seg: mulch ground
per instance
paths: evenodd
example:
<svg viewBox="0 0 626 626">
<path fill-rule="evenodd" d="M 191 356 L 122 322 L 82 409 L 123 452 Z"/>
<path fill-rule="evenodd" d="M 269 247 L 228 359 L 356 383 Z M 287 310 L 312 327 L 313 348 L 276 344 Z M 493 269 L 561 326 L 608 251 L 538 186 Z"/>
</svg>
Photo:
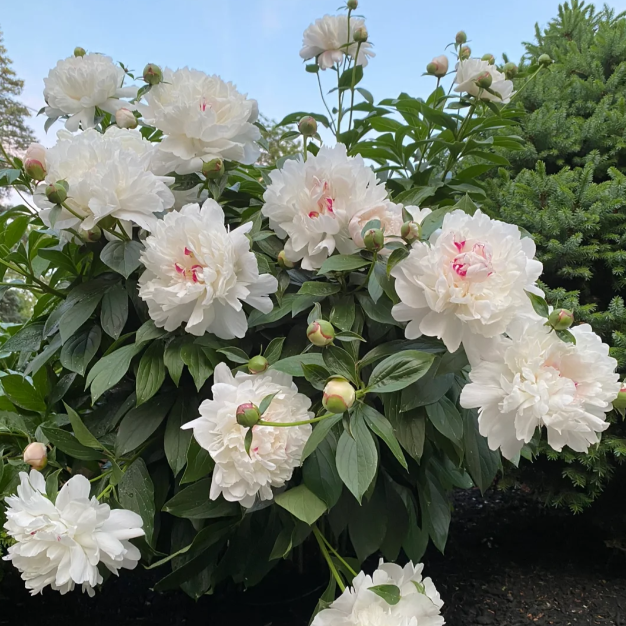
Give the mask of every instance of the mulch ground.
<svg viewBox="0 0 626 626">
<path fill-rule="evenodd" d="M 448 626 L 538 626 L 601 625 L 626 626 L 626 552 L 606 546 L 607 532 L 596 525 L 597 514 L 574 516 L 545 508 L 520 492 L 489 492 L 484 498 L 476 491 L 455 493 L 455 512 L 445 556 L 431 549 L 425 557 L 425 573 L 433 578 L 445 602 L 444 615 Z M 111 578 L 94 599 L 76 592 L 64 597 L 49 590 L 34 598 L 27 595 L 13 569 L 8 569 L 0 587 L 0 625 L 22 626 L 77 623 L 82 626 L 119 625 L 181 626 L 185 625 L 238 626 L 305 626 L 322 588 L 315 576 L 297 575 L 292 572 L 271 578 L 270 584 L 252 589 L 244 593 L 226 590 L 217 597 L 204 597 L 197 604 L 181 593 L 157 594 L 149 589 L 158 578 L 143 569 L 125 573 L 118 579 Z"/>
</svg>

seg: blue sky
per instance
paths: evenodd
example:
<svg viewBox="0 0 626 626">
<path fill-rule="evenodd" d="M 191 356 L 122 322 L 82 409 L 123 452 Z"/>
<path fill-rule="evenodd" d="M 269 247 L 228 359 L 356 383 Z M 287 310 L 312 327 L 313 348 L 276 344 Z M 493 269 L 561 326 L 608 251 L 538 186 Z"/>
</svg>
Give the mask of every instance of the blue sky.
<svg viewBox="0 0 626 626">
<path fill-rule="evenodd" d="M 26 5 L 16 2 L 6 3 L 0 15 L 0 27 L 4 32 L 5 44 L 19 76 L 25 80 L 24 103 L 37 110 L 43 105 L 43 79 L 57 60 L 69 56 L 77 44 L 90 51 L 105 53 L 140 73 L 147 61 L 174 68 L 188 65 L 234 82 L 241 91 L 258 100 L 261 112 L 275 119 L 297 110 L 323 111 L 315 78 L 305 72 L 299 54 L 304 29 L 315 19 L 327 13 L 334 13 L 343 0 L 133 0 L 111 0 L 101 3 L 72 0 L 32 0 Z M 377 56 L 368 65 L 362 85 L 372 92 L 376 100 L 395 96 L 402 91 L 424 96 L 433 87 L 433 78 L 420 76 L 431 58 L 441 53 L 460 28 L 467 31 L 474 57 L 490 52 L 500 59 L 503 52 L 516 61 L 524 51 L 520 42 L 533 39 L 535 21 L 544 26 L 557 12 L 558 0 L 489 1 L 449 0 L 361 0 L 357 14 L 364 14 Z M 52 129 L 45 138 L 42 115 L 31 122 L 39 138 L 49 145 L 55 141 Z M 619 10 L 626 10 L 626 0 L 612 0 L 608 4 Z M 329 71 L 325 79 L 333 80 Z"/>
</svg>

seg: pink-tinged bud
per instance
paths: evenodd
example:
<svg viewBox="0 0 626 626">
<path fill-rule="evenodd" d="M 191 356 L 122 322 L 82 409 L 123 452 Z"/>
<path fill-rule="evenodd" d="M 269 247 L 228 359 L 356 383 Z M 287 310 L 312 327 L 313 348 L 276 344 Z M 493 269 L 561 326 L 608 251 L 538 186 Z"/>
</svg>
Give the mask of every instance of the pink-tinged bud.
<svg viewBox="0 0 626 626">
<path fill-rule="evenodd" d="M 299 132 L 304 136 L 309 137 L 313 136 L 317 133 L 318 127 L 316 120 L 310 116 L 305 116 L 299 121 L 298 128 Z"/>
<path fill-rule="evenodd" d="M 475 81 L 477 86 L 484 89 L 491 87 L 493 80 L 492 76 L 487 70 L 478 76 Z"/>
<path fill-rule="evenodd" d="M 69 184 L 65 181 L 61 180 L 50 184 L 46 186 L 45 191 L 48 200 L 54 204 L 62 204 L 67 198 L 67 193 L 69 189 Z"/>
<path fill-rule="evenodd" d="M 202 173 L 206 178 L 213 179 L 218 178 L 222 176 L 224 172 L 224 164 L 222 158 L 214 158 L 209 161 L 204 163 L 202 167 Z"/>
<path fill-rule="evenodd" d="M 238 424 L 239 424 L 245 427 L 251 427 L 258 423 L 261 416 L 258 407 L 252 403 L 245 403 L 238 406 L 236 410 L 236 417 Z"/>
<path fill-rule="evenodd" d="M 419 224 L 413 221 L 407 221 L 402 225 L 400 233 L 402 238 L 408 243 L 411 243 L 419 238 L 421 233 L 421 228 Z"/>
<path fill-rule="evenodd" d="M 119 128 L 129 129 L 133 129 L 137 127 L 138 123 L 137 119 L 133 113 L 133 112 L 126 108 L 121 108 L 116 111 L 115 116 L 116 123 Z"/>
<path fill-rule="evenodd" d="M 96 225 L 88 231 L 82 231 L 80 234 L 81 239 L 86 243 L 96 242 L 100 240 L 102 236 L 102 232 L 101 228 Z"/>
<path fill-rule="evenodd" d="M 143 78 L 145 82 L 151 85 L 156 85 L 162 82 L 163 78 L 162 71 L 160 67 L 155 64 L 150 63 L 145 66 L 143 73 Z"/>
<path fill-rule="evenodd" d="M 295 263 L 289 260 L 286 256 L 285 250 L 281 250 L 278 255 L 277 260 L 279 266 L 284 269 L 291 269 L 295 267 Z"/>
<path fill-rule="evenodd" d="M 462 46 L 459 53 L 460 59 L 463 60 L 469 59 L 471 55 L 471 48 L 468 46 Z"/>
<path fill-rule="evenodd" d="M 358 0 L 348 0 L 347 3 L 347 8 L 351 10 L 356 10 L 358 7 Z"/>
<path fill-rule="evenodd" d="M 83 48 L 79 46 L 76 46 L 74 50 L 74 56 L 77 57 L 82 57 L 86 55 L 86 50 Z"/>
<path fill-rule="evenodd" d="M 377 251 L 381 250 L 384 246 L 384 233 L 382 229 L 378 228 L 367 229 L 363 238 L 364 244 L 366 249 L 372 251 Z"/>
<path fill-rule="evenodd" d="M 269 367 L 269 363 L 266 358 L 260 355 L 257 355 L 249 360 L 247 367 L 251 374 L 258 374 L 264 372 Z"/>
<path fill-rule="evenodd" d="M 619 391 L 617 398 L 613 402 L 613 406 L 617 409 L 622 410 L 622 411 L 626 409 L 626 386 Z"/>
<path fill-rule="evenodd" d="M 312 344 L 319 347 L 323 347 L 332 343 L 335 337 L 335 333 L 333 325 L 329 322 L 324 320 L 316 320 L 309 325 L 307 329 L 307 337 Z"/>
<path fill-rule="evenodd" d="M 508 62 L 504 65 L 503 69 L 503 73 L 504 72 L 507 79 L 512 79 L 517 75 L 518 71 L 518 66 L 512 62 Z"/>
<path fill-rule="evenodd" d="M 38 143 L 31 143 L 26 152 L 24 159 L 24 171 L 32 178 L 39 181 L 44 179 L 47 173 L 46 166 L 46 148 Z"/>
<path fill-rule="evenodd" d="M 486 61 L 491 65 L 494 65 L 495 63 L 495 58 L 493 54 L 487 53 L 481 57 L 481 60 Z"/>
<path fill-rule="evenodd" d="M 548 316 L 548 323 L 553 329 L 558 330 L 565 330 L 571 327 L 574 321 L 574 316 L 572 312 L 568 310 L 564 309 L 556 309 Z"/>
<path fill-rule="evenodd" d="M 322 403 L 325 409 L 331 413 L 344 413 L 354 404 L 356 397 L 355 388 L 344 378 L 340 377 L 336 377 L 328 381 L 324 389 Z"/>
<path fill-rule="evenodd" d="M 465 32 L 464 31 L 460 31 L 456 34 L 455 41 L 458 45 L 459 45 L 463 44 L 467 42 L 467 36 Z"/>
<path fill-rule="evenodd" d="M 360 26 L 355 28 L 353 32 L 353 37 L 354 41 L 358 43 L 362 43 L 367 42 L 368 38 L 368 32 L 366 26 Z"/>
<path fill-rule="evenodd" d="M 29 465 L 34 469 L 40 471 L 46 467 L 47 463 L 47 451 L 46 447 L 43 443 L 33 442 L 26 447 L 23 454 L 23 461 Z"/>
<path fill-rule="evenodd" d="M 443 55 L 440 55 L 436 57 L 427 65 L 426 70 L 428 74 L 441 78 L 447 74 L 449 67 L 449 62 L 447 56 Z"/>
</svg>

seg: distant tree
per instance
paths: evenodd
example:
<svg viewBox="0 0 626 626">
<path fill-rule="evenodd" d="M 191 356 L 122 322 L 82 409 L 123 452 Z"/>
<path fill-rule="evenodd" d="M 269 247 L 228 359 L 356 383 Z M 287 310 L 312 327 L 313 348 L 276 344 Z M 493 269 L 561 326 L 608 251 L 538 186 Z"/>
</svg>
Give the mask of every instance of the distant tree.
<svg viewBox="0 0 626 626">
<path fill-rule="evenodd" d="M 281 157 L 298 153 L 301 149 L 299 142 L 289 138 L 281 140 L 281 136 L 286 132 L 295 130 L 294 128 L 285 126 L 277 127 L 275 121 L 261 114 L 259 122 L 265 127 L 267 131 L 264 135 L 264 139 L 267 141 L 268 147 L 262 151 L 258 163 L 263 166 L 272 165 Z"/>
</svg>

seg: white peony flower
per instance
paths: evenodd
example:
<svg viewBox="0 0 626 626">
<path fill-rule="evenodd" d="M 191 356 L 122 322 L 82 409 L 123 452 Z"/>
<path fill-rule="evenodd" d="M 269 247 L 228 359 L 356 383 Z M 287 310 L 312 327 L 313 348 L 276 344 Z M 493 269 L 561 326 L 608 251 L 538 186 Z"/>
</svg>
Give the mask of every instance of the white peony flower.
<svg viewBox="0 0 626 626">
<path fill-rule="evenodd" d="M 405 207 L 401 204 L 397 204 L 390 202 L 360 211 L 350 220 L 349 227 L 350 236 L 357 247 L 364 248 L 365 244 L 361 233 L 366 224 L 372 220 L 379 220 L 384 231 L 386 244 L 393 241 L 401 242 L 401 228 L 404 222 L 403 215 L 403 208 L 411 214 L 412 220 L 419 224 L 432 212 L 429 208 L 421 209 L 415 206 L 409 206 Z M 384 247 L 379 253 L 388 254 L 392 251 Z"/>
<path fill-rule="evenodd" d="M 198 443 L 209 452 L 216 464 L 213 472 L 210 498 L 214 500 L 222 494 L 227 501 L 239 502 L 247 509 L 254 504 L 257 494 L 262 501 L 273 499 L 272 487 L 281 487 L 291 478 L 294 468 L 299 466 L 303 449 L 312 431 L 311 424 L 287 427 L 254 426 L 249 455 L 245 448 L 245 438 L 248 428 L 238 424 L 236 417 L 237 407 L 242 404 L 252 403 L 258 406 L 266 396 L 277 393 L 262 417 L 263 421 L 269 421 L 285 423 L 309 420 L 315 415 L 309 411 L 311 400 L 299 392 L 290 375 L 273 370 L 254 375 L 238 372 L 234 378 L 226 363 L 219 363 L 215 370 L 212 391 L 213 399 L 204 401 L 200 406 L 200 418 L 184 425 L 183 429 L 193 428 L 194 436 Z"/>
<path fill-rule="evenodd" d="M 370 576 L 361 572 L 354 578 L 352 587 L 347 587 L 341 595 L 328 608 L 321 611 L 314 618 L 311 626 L 442 626 L 445 622 L 439 611 L 444 604 L 430 577 L 422 579 L 423 564 L 414 565 L 410 562 L 403 568 L 393 563 L 385 563 L 381 559 L 377 570 Z M 394 585 L 399 588 L 401 599 L 397 604 L 392 605 L 368 588 L 380 585 Z"/>
<path fill-rule="evenodd" d="M 122 87 L 125 76 L 124 70 L 113 63 L 110 57 L 99 54 L 88 54 L 84 56 L 74 56 L 59 61 L 44 80 L 45 85 L 44 94 L 47 106 L 44 113 L 49 117 L 70 116 L 65 125 L 72 133 L 80 128 L 87 129 L 95 126 L 96 107 L 113 115 L 122 107 L 129 108 L 129 103 L 119 99 L 136 96 L 137 87 Z"/>
<path fill-rule="evenodd" d="M 445 215 L 440 233 L 433 233 L 428 243 L 416 242 L 407 258 L 394 267 L 391 273 L 396 279 L 395 284 L 400 303 L 393 307 L 392 314 L 396 320 L 409 322 L 405 332 L 407 338 L 412 339 L 425 335 L 441 338 L 450 352 L 455 352 L 462 343 L 471 361 L 486 353 L 495 338 L 505 332 L 511 321 L 523 314 L 534 315 L 526 291 L 542 295 L 535 283 L 542 270 L 542 264 L 534 259 L 535 245 L 531 238 L 521 238 L 518 227 L 489 218 L 478 209 L 473 216 L 457 210 Z"/>
<path fill-rule="evenodd" d="M 156 85 L 144 96 L 147 103 L 137 105 L 147 123 L 161 130 L 166 135 L 159 144 L 159 172 L 165 174 L 174 171 L 180 174 L 187 174 L 201 171 L 203 163 L 215 158 L 221 158 L 247 164 L 255 163 L 260 154 L 260 148 L 255 142 L 261 137 L 259 129 L 253 124 L 258 116 L 258 106 L 256 100 L 248 99 L 238 91 L 232 83 L 227 83 L 217 76 L 210 76 L 200 71 L 186 68 L 173 71 L 165 68 L 163 82 Z"/>
<path fill-rule="evenodd" d="M 132 511 L 120 509 L 111 510 L 108 505 L 99 503 L 96 497 L 89 499 L 90 483 L 83 475 L 75 475 L 62 487 L 54 503 L 46 496 L 44 476 L 35 470 L 31 470 L 30 474 L 20 473 L 21 484 L 17 489 L 17 494 L 6 498 L 7 507 L 5 529 L 16 543 L 8 548 L 8 553 L 3 560 L 10 560 L 19 571 L 32 595 L 39 593 L 47 586 L 64 594 L 73 590 L 76 583 L 92 597 L 96 586 L 104 581 L 97 567 L 101 563 L 116 575 L 121 568 L 134 569 L 140 557 L 140 551 L 127 540 L 144 535 L 142 518 Z"/>
<path fill-rule="evenodd" d="M 349 226 L 351 220 L 357 213 L 368 210 L 386 210 L 389 203 L 385 186 L 379 181 L 371 168 L 366 165 L 360 156 L 348 157 L 344 144 L 338 144 L 332 148 L 322 147 L 316 156 L 309 156 L 306 162 L 301 159 L 286 161 L 282 169 L 270 172 L 271 183 L 264 194 L 263 214 L 269 218 L 270 226 L 281 238 L 289 237 L 284 247 L 286 258 L 293 262 L 302 260 L 302 267 L 309 270 L 321 267 L 323 261 L 337 249 L 342 254 L 352 254 L 358 251 L 357 245 L 352 241 Z"/>
<path fill-rule="evenodd" d="M 457 92 L 463 92 L 476 97 L 480 96 L 481 99 L 496 102 L 508 103 L 513 95 L 514 86 L 512 81 L 506 79 L 505 75 L 487 61 L 473 58 L 459 61 L 456 68 L 457 72 L 455 79 L 456 85 L 454 89 Z M 491 93 L 484 89 L 481 90 L 476 83 L 476 80 L 485 73 L 491 74 L 492 83 L 489 89 L 495 93 Z"/>
<path fill-rule="evenodd" d="M 586 452 L 589 446 L 599 441 L 598 433 L 609 427 L 604 414 L 612 409 L 612 402 L 619 392 L 621 386 L 615 369 L 618 362 L 609 356 L 609 349 L 586 323 L 570 328 L 576 339 L 576 345 L 562 341 L 541 319 L 515 320 L 507 331 L 508 337 L 501 339 L 497 354 L 473 367 L 470 374 L 471 384 L 464 386 L 460 401 L 464 408 L 478 408 L 480 433 L 488 438 L 490 449 L 501 448 L 502 454 L 509 459 L 516 459 L 524 443 L 529 443 L 537 427 L 546 426 L 549 446 L 559 451 L 566 445 L 577 452 Z"/>
<path fill-rule="evenodd" d="M 153 234 L 146 239 L 141 259 L 146 268 L 139 281 L 139 296 L 147 303 L 150 315 L 157 326 L 171 332 L 186 322 L 185 331 L 199 337 L 208 331 L 223 339 L 244 337 L 248 327 L 242 302 L 268 314 L 274 308 L 269 295 L 278 289 L 277 279 L 269 274 L 259 275 L 256 257 L 250 250 L 250 243 L 246 235 L 253 226 L 250 221 L 229 232 L 225 225 L 223 209 L 214 200 L 208 199 L 201 207 L 197 204 L 186 205 L 178 212 L 171 212 L 158 222 Z"/>
<path fill-rule="evenodd" d="M 39 185 L 33 201 L 42 209 L 40 215 L 44 224 L 61 231 L 69 229 L 89 231 L 102 219 L 109 216 L 122 220 L 126 231 L 130 232 L 130 222 L 150 231 L 158 221 L 155 215 L 173 206 L 174 198 L 167 185 L 172 179 L 156 176 L 150 171 L 153 148 L 151 143 L 143 139 L 138 131 L 122 129 L 111 127 L 103 134 L 91 129 L 77 135 L 64 131 L 59 131 L 57 144 L 46 151 L 47 173 L 45 182 Z M 53 183 L 63 179 L 70 185 L 66 202 L 71 211 L 63 207 L 55 216 L 52 212 L 54 205 L 47 200 L 44 191 L 47 183 Z"/>
<path fill-rule="evenodd" d="M 305 30 L 303 36 L 303 46 L 300 52 L 301 59 L 308 60 L 316 56 L 319 67 L 323 70 L 330 68 L 336 63 L 341 63 L 346 55 L 353 59 L 356 54 L 357 46 L 353 36 L 355 29 L 365 26 L 363 19 L 351 17 L 349 23 L 350 28 L 348 33 L 348 15 L 327 15 L 318 19 Z M 368 63 L 368 57 L 375 57 L 371 43 L 365 41 L 360 47 L 357 64 L 365 67 Z"/>
</svg>

